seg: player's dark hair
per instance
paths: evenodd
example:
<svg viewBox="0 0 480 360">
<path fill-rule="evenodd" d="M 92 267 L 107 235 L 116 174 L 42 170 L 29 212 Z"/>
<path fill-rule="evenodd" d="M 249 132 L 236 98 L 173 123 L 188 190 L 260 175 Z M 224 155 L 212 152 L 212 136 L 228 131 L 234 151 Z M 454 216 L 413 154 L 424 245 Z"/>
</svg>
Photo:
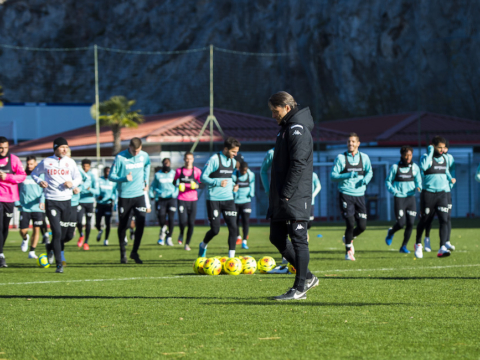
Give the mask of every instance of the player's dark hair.
<svg viewBox="0 0 480 360">
<path fill-rule="evenodd" d="M 91 165 L 91 160 L 87 159 L 83 159 L 81 162 L 82 165 L 89 164 L 87 165 Z"/>
<path fill-rule="evenodd" d="M 107 178 L 106 174 L 107 170 L 110 170 L 111 168 L 107 166 L 107 168 L 106 166 L 103 170 L 105 178 L 106 176 Z"/>
<path fill-rule="evenodd" d="M 239 141 L 236 138 L 232 137 L 228 137 L 224 142 L 224 147 L 228 149 L 229 150 L 235 147 L 240 147 L 241 145 Z"/>
<path fill-rule="evenodd" d="M 131 139 L 130 142 L 129 146 L 132 146 L 135 150 L 140 148 L 142 146 L 142 142 L 140 138 L 136 137 L 135 137 Z"/>
<path fill-rule="evenodd" d="M 185 160 L 187 156 L 190 155 L 194 156 L 195 155 L 191 152 L 189 151 L 184 154 L 184 158 Z"/>
<path fill-rule="evenodd" d="M 412 147 L 408 145 L 405 145 L 401 147 L 400 151 L 401 155 L 403 155 L 407 153 L 408 151 L 412 152 L 413 155 L 413 149 Z"/>
<path fill-rule="evenodd" d="M 162 167 L 161 166 L 157 166 L 154 168 L 154 172 L 158 172 L 162 170 Z"/>
<path fill-rule="evenodd" d="M 268 103 L 273 107 L 279 107 L 277 106 L 285 107 L 288 105 L 293 109 L 297 107 L 298 105 L 293 96 L 288 93 L 284 91 L 281 91 L 274 94 L 269 98 Z"/>
<path fill-rule="evenodd" d="M 7 143 L 9 142 L 7 138 L 3 136 L 0 136 L 0 143 Z"/>
<path fill-rule="evenodd" d="M 166 162 L 164 161 L 169 161 L 171 164 L 171 159 L 167 157 L 168 158 L 163 158 L 162 163 L 162 164 Z"/>
<path fill-rule="evenodd" d="M 31 160 L 35 160 L 36 162 L 36 157 L 34 155 L 30 155 L 28 156 L 27 156 L 26 160 L 27 162 Z"/>
<path fill-rule="evenodd" d="M 440 136 L 436 135 L 438 136 L 433 137 L 432 142 L 433 145 L 437 146 L 441 143 L 446 144 L 447 142 L 447 141 L 444 137 Z"/>
<path fill-rule="evenodd" d="M 246 162 L 241 162 L 240 165 L 240 169 L 248 169 L 248 163 Z"/>
<path fill-rule="evenodd" d="M 358 142 L 359 140 L 360 142 L 360 139 L 358 135 L 356 134 L 358 133 L 353 132 L 349 133 L 349 134 L 348 138 L 352 137 L 356 137 Z"/>
</svg>

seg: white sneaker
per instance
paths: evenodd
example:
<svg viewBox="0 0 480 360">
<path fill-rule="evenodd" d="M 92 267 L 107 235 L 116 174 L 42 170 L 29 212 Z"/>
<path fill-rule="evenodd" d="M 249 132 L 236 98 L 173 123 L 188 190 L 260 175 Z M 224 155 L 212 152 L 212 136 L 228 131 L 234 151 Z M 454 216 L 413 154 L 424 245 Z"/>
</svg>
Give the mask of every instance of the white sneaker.
<svg viewBox="0 0 480 360">
<path fill-rule="evenodd" d="M 55 258 L 54 251 L 52 250 L 50 250 L 48 254 L 48 261 L 50 264 L 54 264 Z"/>
<path fill-rule="evenodd" d="M 448 241 L 445 245 L 448 250 L 453 251 L 455 250 L 455 246 L 453 245 Z"/>
<path fill-rule="evenodd" d="M 423 256 L 422 244 L 416 244 L 415 243 L 414 248 L 415 257 L 420 259 L 424 257 Z"/>
<path fill-rule="evenodd" d="M 38 258 L 35 253 L 34 251 L 30 251 L 28 255 L 28 258 L 31 259 L 36 259 Z"/>
<path fill-rule="evenodd" d="M 105 240 L 104 241 L 104 246 L 108 246 L 108 239 L 107 239 Z"/>
<path fill-rule="evenodd" d="M 22 252 L 27 252 L 28 248 L 29 235 L 27 233 L 27 239 L 22 241 L 21 248 Z"/>
<path fill-rule="evenodd" d="M 425 237 L 424 240 L 424 248 L 426 252 L 431 252 L 430 239 L 429 237 Z"/>
<path fill-rule="evenodd" d="M 352 246 L 345 256 L 345 260 L 354 261 L 356 260 L 354 256 L 354 254 L 352 250 L 353 248 L 353 246 Z"/>
<path fill-rule="evenodd" d="M 351 247 L 352 255 L 356 254 L 355 253 L 355 251 L 353 243 L 353 238 L 351 244 L 352 246 Z M 345 245 L 345 236 L 342 237 L 342 241 Z"/>
<path fill-rule="evenodd" d="M 437 252 L 437 257 L 447 257 L 451 255 L 450 251 L 449 251 L 445 245 L 444 246 L 440 246 L 442 247 L 440 248 L 438 254 Z"/>
<path fill-rule="evenodd" d="M 166 241 L 166 245 L 169 246 L 174 246 L 173 244 L 172 237 L 168 237 Z"/>
</svg>

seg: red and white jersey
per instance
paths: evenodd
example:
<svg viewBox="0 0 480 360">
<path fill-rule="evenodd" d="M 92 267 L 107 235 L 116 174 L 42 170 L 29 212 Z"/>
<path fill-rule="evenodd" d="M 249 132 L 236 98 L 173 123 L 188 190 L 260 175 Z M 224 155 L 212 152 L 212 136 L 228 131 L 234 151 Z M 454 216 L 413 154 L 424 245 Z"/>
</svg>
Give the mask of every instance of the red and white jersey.
<svg viewBox="0 0 480 360">
<path fill-rule="evenodd" d="M 37 184 L 39 184 L 43 181 L 48 182 L 48 187 L 44 189 L 45 198 L 49 200 L 62 201 L 71 200 L 73 193 L 73 188 L 78 187 L 82 182 L 82 177 L 75 161 L 68 157 L 60 158 L 54 155 L 41 161 L 34 170 L 31 175 Z M 68 181 L 72 182 L 73 186 L 72 189 L 65 187 L 64 183 Z M 40 174 L 44 174 L 45 179 L 40 178 Z"/>
</svg>

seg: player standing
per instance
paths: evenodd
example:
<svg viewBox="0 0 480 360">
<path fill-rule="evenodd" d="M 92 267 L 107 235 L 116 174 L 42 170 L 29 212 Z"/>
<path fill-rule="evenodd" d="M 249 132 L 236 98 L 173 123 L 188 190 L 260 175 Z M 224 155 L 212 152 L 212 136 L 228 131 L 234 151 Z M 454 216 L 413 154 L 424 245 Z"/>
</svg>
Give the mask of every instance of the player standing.
<svg viewBox="0 0 480 360">
<path fill-rule="evenodd" d="M 234 158 L 237 154 L 241 145 L 239 141 L 232 137 L 228 137 L 224 142 L 224 150 L 212 156 L 205 165 L 202 171 L 201 182 L 208 185 L 207 202 L 207 211 L 210 224 L 210 229 L 206 234 L 203 241 L 200 243 L 198 257 L 205 257 L 208 243 L 220 232 L 220 213 L 223 217 L 228 227 L 229 234 L 228 238 L 229 254 L 229 259 L 235 256 L 237 230 L 236 217 L 237 213 L 233 196 L 233 173 L 236 167 L 236 162 Z"/>
<path fill-rule="evenodd" d="M 99 191 L 96 178 L 91 170 L 91 161 L 88 159 L 84 159 L 82 162 L 82 169 L 87 175 L 90 179 L 90 187 L 86 187 L 84 186 L 80 195 L 80 202 L 77 221 L 77 227 L 79 231 L 80 237 L 77 243 L 78 248 L 83 246 L 83 250 L 89 250 L 88 242 L 91 229 L 92 218 L 94 214 L 94 206 L 95 196 L 98 195 Z M 85 236 L 83 233 L 83 218 L 85 214 L 86 219 L 85 230 Z"/>
<path fill-rule="evenodd" d="M 417 226 L 415 250 L 415 256 L 418 258 L 423 258 L 423 253 L 421 241 L 422 234 L 425 228 L 433 221 L 435 214 L 437 215 L 440 223 L 440 228 L 439 232 L 440 238 L 440 248 L 437 257 L 447 257 L 451 254 L 447 246 L 448 234 L 448 215 L 449 211 L 447 190 L 450 190 L 450 184 L 456 182 L 448 170 L 448 160 L 443 154 L 446 143 L 444 137 L 436 136 L 432 140 L 432 144 L 428 148 L 428 152 L 422 156 L 420 166 L 424 175 L 423 180 L 423 190 L 421 194 L 421 208 L 420 221 Z"/>
<path fill-rule="evenodd" d="M 111 226 L 111 218 L 113 210 L 113 206 L 116 200 L 117 184 L 114 182 L 109 180 L 108 178 L 110 171 L 110 167 L 105 167 L 103 171 L 105 175 L 98 180 L 98 185 L 99 193 L 96 200 L 96 222 L 95 222 L 98 232 L 96 240 L 100 242 L 103 232 L 101 225 L 102 218 L 106 219 L 105 220 L 105 235 L 104 246 L 108 246 L 108 240 L 110 232 Z"/>
<path fill-rule="evenodd" d="M 313 142 L 311 134 L 314 124 L 309 108 L 299 109 L 293 97 L 289 94 L 283 91 L 270 96 L 268 103 L 273 117 L 281 128 L 277 136 L 272 164 L 269 192 L 269 207 L 266 218 L 270 220 L 270 241 L 278 250 L 297 270 L 293 286 L 284 294 L 274 297 L 274 300 L 297 300 L 306 299 L 306 292 L 313 287 L 318 285 L 319 281 L 308 269 L 309 258 L 308 237 L 308 232 L 307 228 L 311 210 L 313 169 Z"/>
<path fill-rule="evenodd" d="M 116 156 L 109 175 L 109 180 L 116 182 L 119 196 L 118 200 L 119 218 L 118 233 L 121 255 L 121 263 L 126 264 L 128 261 L 126 254 L 125 246 L 126 230 L 130 225 L 128 220 L 132 212 L 134 213 L 136 226 L 134 244 L 130 256 L 138 265 L 143 263 L 140 258 L 138 252 L 144 231 L 147 206 L 144 191 L 148 190 L 148 184 L 150 173 L 150 159 L 148 154 L 142 150 L 142 144 L 141 139 L 135 137 L 131 139 L 128 149 L 121 152 Z"/>
<path fill-rule="evenodd" d="M 366 187 L 373 177 L 373 173 L 369 157 L 364 153 L 358 151 L 360 144 L 360 139 L 356 133 L 350 133 L 347 142 L 348 151 L 337 156 L 331 174 L 331 180 L 338 183 L 340 210 L 346 222 L 346 229 L 344 237 L 346 250 L 345 260 L 355 261 L 354 252 L 353 239 L 365 231 L 367 219 L 367 213 L 364 194 L 365 196 Z"/>
<path fill-rule="evenodd" d="M 37 165 L 36 156 L 28 156 L 26 160 L 26 173 L 27 175 L 25 181 L 19 184 L 19 195 L 20 199 L 14 204 L 20 208 L 20 233 L 23 240 L 22 242 L 21 249 L 23 252 L 27 252 L 29 239 L 31 240 L 28 258 L 33 259 L 37 258 L 35 250 L 39 240 L 41 229 L 45 220 L 45 199 L 43 189 L 35 182 L 31 176 L 31 174 Z M 32 239 L 28 234 L 30 222 L 32 222 L 33 228 Z M 43 173 L 40 177 L 44 178 Z"/>
<path fill-rule="evenodd" d="M 190 251 L 190 244 L 194 229 L 197 210 L 198 195 L 197 190 L 200 182 L 201 172 L 199 168 L 193 166 L 194 156 L 191 152 L 187 152 L 184 156 L 185 166 L 176 170 L 174 181 L 178 181 L 179 193 L 177 199 L 179 218 L 179 223 L 180 233 L 178 239 L 179 246 L 183 244 L 184 238 L 184 229 L 188 226 L 184 249 Z"/>
<path fill-rule="evenodd" d="M 310 229 L 314 220 L 314 212 L 315 198 L 321 190 L 321 184 L 317 174 L 313 171 L 312 186 L 312 195 L 311 212 L 308 224 L 307 229 Z"/>
<path fill-rule="evenodd" d="M 270 178 L 269 180 L 268 172 L 270 169 L 272 165 L 273 157 L 275 148 L 273 148 L 269 150 L 268 151 L 262 163 L 260 171 L 260 178 L 264 188 L 267 195 L 269 194 Z"/>
<path fill-rule="evenodd" d="M 154 178 L 150 186 L 149 193 L 150 198 L 155 198 L 156 202 L 155 204 L 157 216 L 159 222 L 160 230 L 159 239 L 157 243 L 160 245 L 164 245 L 165 236 L 167 246 L 173 246 L 172 238 L 174 227 L 174 221 L 178 192 L 178 188 L 174 185 L 175 171 L 171 169 L 171 162 L 169 158 L 164 158 L 162 161 L 162 169 L 155 173 Z M 168 226 L 165 228 L 167 224 L 167 215 L 168 217 Z"/>
<path fill-rule="evenodd" d="M 0 268 L 7 266 L 3 250 L 4 245 L 8 236 L 10 222 L 13 216 L 14 208 L 14 203 L 19 200 L 18 184 L 24 181 L 26 177 L 26 174 L 22 164 L 18 157 L 9 152 L 9 145 L 8 140 L 2 136 L 0 138 Z"/>
<path fill-rule="evenodd" d="M 46 199 L 45 204 L 46 212 L 52 231 L 52 242 L 46 246 L 49 256 L 49 262 L 52 263 L 54 254 L 57 266 L 56 273 L 63 273 L 62 259 L 61 255 L 62 247 L 62 243 L 68 229 L 70 217 L 71 207 L 72 190 L 80 185 L 82 181 L 82 176 L 74 160 L 67 156 L 69 150 L 67 141 L 64 138 L 60 137 L 54 140 L 53 145 L 54 155 L 47 158 L 41 161 L 31 174 L 36 183 L 40 185 L 44 190 Z M 39 176 L 44 173 L 44 180 Z"/>
<path fill-rule="evenodd" d="M 400 251 L 402 253 L 411 253 L 406 247 L 411 236 L 417 212 L 416 207 L 415 188 L 421 193 L 422 187 L 422 182 L 420 168 L 416 164 L 412 162 L 413 152 L 413 148 L 409 146 L 403 146 L 400 151 L 401 155 L 399 164 L 393 164 L 387 177 L 386 182 L 387 189 L 394 197 L 395 216 L 397 220 L 393 227 L 389 229 L 385 240 L 387 245 L 390 246 L 392 242 L 395 233 L 406 226 L 404 234 L 404 239 Z"/>
<path fill-rule="evenodd" d="M 248 163 L 242 162 L 239 167 L 240 168 L 233 173 L 233 182 L 235 183 L 234 190 L 234 198 L 237 214 L 237 245 L 239 239 L 242 240 L 240 233 L 240 217 L 242 222 L 243 234 L 242 249 L 249 249 L 247 242 L 249 234 L 249 223 L 251 211 L 251 200 L 255 195 L 255 175 L 248 167 Z"/>
</svg>

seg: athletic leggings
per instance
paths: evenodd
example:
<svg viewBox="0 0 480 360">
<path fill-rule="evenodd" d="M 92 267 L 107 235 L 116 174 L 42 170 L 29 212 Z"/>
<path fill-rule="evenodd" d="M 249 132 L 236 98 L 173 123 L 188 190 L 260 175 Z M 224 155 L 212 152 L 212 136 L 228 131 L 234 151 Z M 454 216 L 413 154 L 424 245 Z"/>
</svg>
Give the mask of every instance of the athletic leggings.
<svg viewBox="0 0 480 360">
<path fill-rule="evenodd" d="M 240 204 L 234 204 L 236 205 L 237 215 L 237 237 L 240 236 L 240 221 L 243 229 L 243 238 L 244 240 L 248 240 L 249 232 L 249 224 L 251 212 L 251 203 L 249 202 L 250 203 Z"/>
<path fill-rule="evenodd" d="M 350 245 L 354 237 L 356 237 L 362 233 L 366 230 L 366 226 L 367 220 L 359 217 L 355 218 L 355 216 L 352 216 L 345 218 L 346 224 L 345 239 L 345 243 Z M 355 224 L 356 222 L 356 226 L 355 228 Z"/>
<path fill-rule="evenodd" d="M 449 212 L 447 194 L 444 192 L 434 193 L 426 191 L 422 191 L 421 196 L 421 215 L 420 220 L 417 226 L 416 241 L 417 244 L 421 244 L 421 238 L 424 230 L 429 226 L 431 227 L 435 214 L 438 216 L 440 225 L 439 236 L 440 234 L 440 247 L 444 245 L 448 241 L 449 233 L 449 224 L 448 226 Z"/>
<path fill-rule="evenodd" d="M 102 230 L 101 225 L 101 221 L 103 216 L 105 219 L 105 239 L 108 240 L 111 227 L 112 205 L 113 204 L 97 204 L 96 211 L 96 218 L 95 225 L 97 230 L 100 231 Z"/>
<path fill-rule="evenodd" d="M 206 245 L 219 233 L 220 229 L 220 214 L 222 214 L 228 228 L 229 234 L 228 238 L 228 242 L 229 250 L 235 250 L 236 246 L 237 227 L 236 220 L 236 216 L 237 214 L 235 205 L 234 200 L 222 201 L 213 201 L 207 200 L 207 210 L 210 223 L 210 230 L 206 234 L 203 241 Z"/>
<path fill-rule="evenodd" d="M 68 228 L 70 218 L 71 204 L 71 200 L 62 201 L 46 200 L 45 204 L 46 208 L 46 214 L 48 218 L 51 228 L 52 232 L 52 239 L 51 243 L 47 246 L 47 250 L 53 250 L 55 254 L 56 264 L 59 265 L 61 264 L 61 255 L 63 239 L 65 239 Z"/>
<path fill-rule="evenodd" d="M 68 242 L 74 238 L 75 230 L 77 222 L 77 206 L 71 206 L 70 215 L 70 217 L 62 243 L 62 252 L 64 249 L 65 243 Z"/>
<path fill-rule="evenodd" d="M 81 235 L 82 233 L 83 235 L 83 225 L 82 223 L 84 214 L 86 217 L 85 231 L 84 242 L 86 244 L 88 244 L 88 242 L 91 230 L 91 221 L 94 213 L 93 212 L 93 203 L 80 203 L 79 207 L 78 208 L 79 210 L 77 214 L 77 227 Z"/>
<path fill-rule="evenodd" d="M 179 220 L 180 236 L 183 237 L 185 228 L 188 226 L 187 235 L 185 240 L 184 238 L 185 244 L 189 245 L 194 231 L 194 227 L 195 223 L 197 208 L 197 201 L 188 201 L 178 200 L 178 208 Z"/>
<path fill-rule="evenodd" d="M 0 202 L 0 253 L 3 253 L 3 248 L 5 243 L 8 236 L 9 228 L 9 224 L 12 218 L 13 214 L 14 203 L 12 203 Z"/>
<path fill-rule="evenodd" d="M 121 256 L 124 257 L 126 252 L 125 247 L 126 230 L 130 227 L 130 214 L 133 213 L 135 217 L 135 238 L 132 253 L 137 253 L 140 246 L 145 226 L 146 206 L 145 195 L 133 198 L 123 198 L 119 197 L 118 207 L 119 209 L 119 217 L 118 234 Z"/>
<path fill-rule="evenodd" d="M 168 216 L 168 228 L 167 237 L 171 237 L 173 233 L 174 227 L 174 220 L 176 209 L 176 199 L 172 198 L 165 199 L 159 198 L 156 202 L 156 212 L 160 227 L 160 234 L 162 233 L 162 229 L 167 223 L 167 214 Z"/>
</svg>

